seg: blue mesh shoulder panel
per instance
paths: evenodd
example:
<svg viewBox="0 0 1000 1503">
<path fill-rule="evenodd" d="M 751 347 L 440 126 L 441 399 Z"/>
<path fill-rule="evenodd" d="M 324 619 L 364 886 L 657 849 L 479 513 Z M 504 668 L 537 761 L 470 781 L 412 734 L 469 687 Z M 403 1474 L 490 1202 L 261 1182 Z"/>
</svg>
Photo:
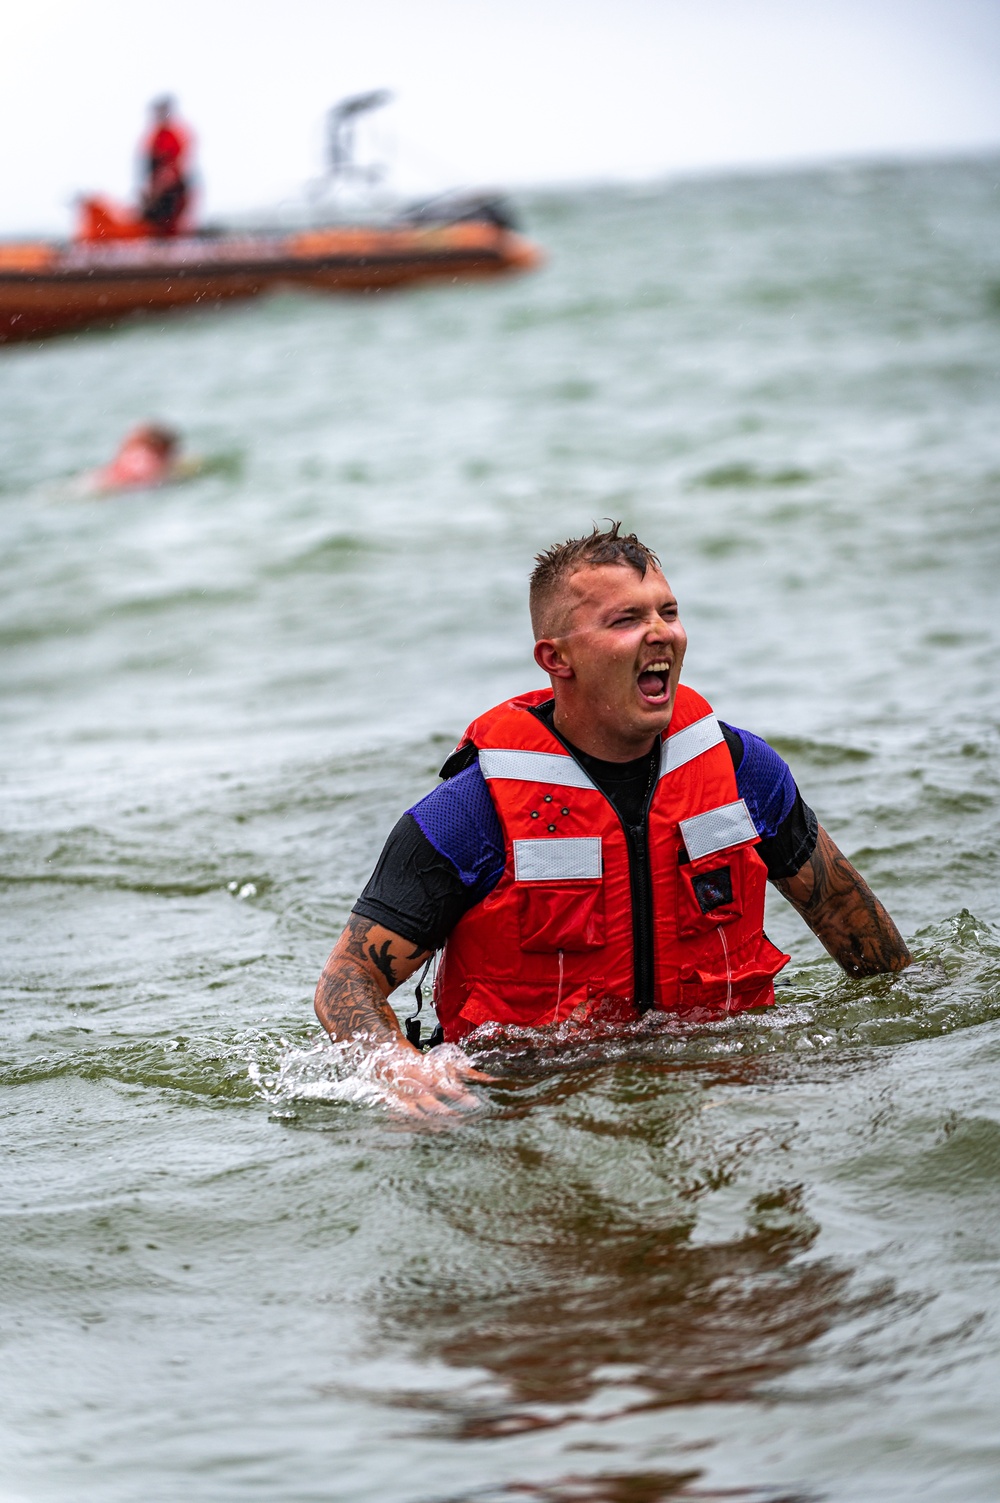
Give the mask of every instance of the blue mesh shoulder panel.
<svg viewBox="0 0 1000 1503">
<path fill-rule="evenodd" d="M 761 837 L 768 838 L 775 835 L 792 808 L 796 797 L 796 785 L 788 765 L 763 739 L 738 727 L 726 726 L 738 736 L 743 746 L 743 757 L 736 771 L 738 794 L 745 800 L 752 819 Z"/>
<path fill-rule="evenodd" d="M 408 811 L 437 852 L 452 863 L 464 886 L 476 889 L 480 900 L 495 886 L 504 870 L 505 856 L 500 822 L 477 761 L 469 767 L 443 782 Z"/>
</svg>

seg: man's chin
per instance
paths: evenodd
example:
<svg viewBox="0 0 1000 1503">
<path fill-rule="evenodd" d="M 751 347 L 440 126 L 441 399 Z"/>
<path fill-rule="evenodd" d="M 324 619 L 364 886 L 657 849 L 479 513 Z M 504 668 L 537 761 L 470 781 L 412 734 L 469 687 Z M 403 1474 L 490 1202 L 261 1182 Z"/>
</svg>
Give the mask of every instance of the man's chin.
<svg viewBox="0 0 1000 1503">
<path fill-rule="evenodd" d="M 630 729 L 634 730 L 637 737 L 648 736 L 652 734 L 660 734 L 669 727 L 673 711 L 673 700 L 663 703 L 655 703 L 645 702 L 633 709 L 633 713 L 628 718 Z"/>
</svg>

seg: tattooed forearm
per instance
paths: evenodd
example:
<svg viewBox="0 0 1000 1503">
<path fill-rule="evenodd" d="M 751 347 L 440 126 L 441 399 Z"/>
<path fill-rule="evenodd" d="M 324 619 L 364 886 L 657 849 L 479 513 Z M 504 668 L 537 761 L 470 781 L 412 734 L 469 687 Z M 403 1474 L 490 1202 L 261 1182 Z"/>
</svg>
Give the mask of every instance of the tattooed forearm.
<svg viewBox="0 0 1000 1503">
<path fill-rule="evenodd" d="M 315 1009 L 319 1019 L 332 1037 L 342 1040 L 364 1034 L 379 1042 L 402 1042 L 402 1034 L 394 1011 L 388 1000 L 389 993 L 412 973 L 430 954 L 381 926 L 353 913 L 327 963 L 316 990 Z"/>
<path fill-rule="evenodd" d="M 891 917 L 863 879 L 821 826 L 816 847 L 805 865 L 792 877 L 776 880 L 775 885 L 798 911 L 829 952 L 850 975 L 857 977 L 901 970 L 911 962 L 911 956 Z"/>
<path fill-rule="evenodd" d="M 400 1037 L 400 1030 L 393 1008 L 370 977 L 346 963 L 335 967 L 329 963 L 318 984 L 315 999 L 315 1010 L 320 1021 L 333 1038 L 343 1040 L 365 1033 L 379 1042 L 396 1042 Z"/>
</svg>

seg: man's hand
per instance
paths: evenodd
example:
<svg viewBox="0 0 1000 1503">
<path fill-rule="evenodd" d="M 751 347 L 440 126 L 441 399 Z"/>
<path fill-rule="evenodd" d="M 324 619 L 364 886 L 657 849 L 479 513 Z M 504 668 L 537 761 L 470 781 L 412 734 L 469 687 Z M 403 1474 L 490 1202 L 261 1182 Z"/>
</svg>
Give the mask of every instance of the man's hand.
<svg viewBox="0 0 1000 1503">
<path fill-rule="evenodd" d="M 409 1115 L 422 1116 L 478 1107 L 481 1103 L 465 1082 L 491 1079 L 477 1070 L 459 1049 L 445 1045 L 424 1055 L 406 1041 L 388 997 L 390 993 L 428 959 L 431 952 L 420 949 L 393 932 L 359 915 L 352 914 L 324 969 L 315 993 L 315 1010 L 326 1031 L 337 1041 L 361 1040 L 372 1043 L 375 1071 L 391 1092 L 393 1106 Z"/>
<path fill-rule="evenodd" d="M 414 1117 L 430 1117 L 477 1109 L 483 1104 L 469 1088 L 467 1082 L 489 1082 L 492 1077 L 476 1069 L 466 1055 L 454 1044 L 444 1044 L 423 1054 L 404 1041 L 398 1049 L 378 1049 L 373 1067 L 390 1094 L 392 1109 Z"/>
<path fill-rule="evenodd" d="M 820 825 L 816 847 L 806 863 L 793 876 L 775 880 L 774 884 L 793 905 L 829 952 L 849 975 L 856 978 L 903 970 L 913 959 L 890 916 L 867 884 Z"/>
</svg>

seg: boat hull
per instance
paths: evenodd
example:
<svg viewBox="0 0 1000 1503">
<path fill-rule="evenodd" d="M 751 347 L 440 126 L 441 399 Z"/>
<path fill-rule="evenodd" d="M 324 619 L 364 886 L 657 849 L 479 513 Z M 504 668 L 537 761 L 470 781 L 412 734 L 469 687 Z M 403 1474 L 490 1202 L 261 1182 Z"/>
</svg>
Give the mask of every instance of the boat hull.
<svg viewBox="0 0 1000 1503">
<path fill-rule="evenodd" d="M 164 314 L 173 310 L 250 299 L 278 289 L 298 288 L 320 292 L 369 293 L 434 281 L 461 281 L 529 270 L 541 261 L 537 249 L 521 236 L 490 224 L 470 223 L 424 229 L 311 231 L 283 238 L 255 236 L 82 245 L 65 249 L 42 244 L 0 247 L 0 343 L 32 340 L 94 326 L 111 325 L 134 314 Z"/>
</svg>

